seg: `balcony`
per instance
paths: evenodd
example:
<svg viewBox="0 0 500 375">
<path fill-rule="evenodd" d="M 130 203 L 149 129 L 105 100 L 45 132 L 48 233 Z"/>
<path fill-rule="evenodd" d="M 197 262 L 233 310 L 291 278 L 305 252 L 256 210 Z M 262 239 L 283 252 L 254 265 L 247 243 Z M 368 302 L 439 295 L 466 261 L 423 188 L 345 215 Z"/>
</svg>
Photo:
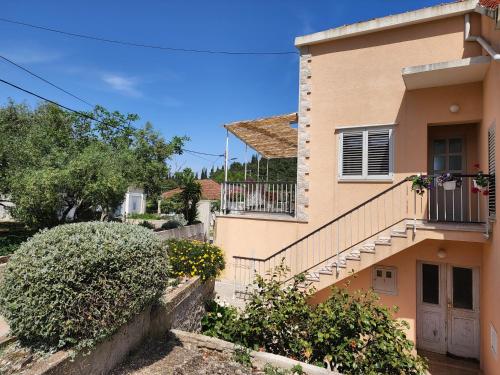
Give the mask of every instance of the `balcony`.
<svg viewBox="0 0 500 375">
<path fill-rule="evenodd" d="M 221 208 L 223 213 L 228 214 L 259 213 L 295 216 L 296 208 L 296 183 L 280 182 L 225 182 L 222 188 L 222 197 Z"/>
<path fill-rule="evenodd" d="M 471 223 L 482 224 L 487 223 L 490 214 L 489 210 L 492 205 L 491 201 L 495 200 L 494 192 L 489 186 L 482 188 L 477 188 L 474 182 L 476 175 L 462 174 L 454 174 L 453 176 L 457 179 L 454 188 L 448 190 L 438 182 L 438 176 L 429 176 L 432 180 L 430 188 L 427 193 L 427 220 L 430 222 L 453 223 Z M 494 186 L 493 178 L 488 175 L 484 175 L 488 180 L 490 185 Z"/>
<path fill-rule="evenodd" d="M 297 209 L 297 198 L 296 167 L 294 163 L 293 176 L 289 173 L 285 173 L 285 181 L 278 181 L 284 177 L 274 174 L 272 170 L 273 163 L 278 159 L 293 159 L 297 157 L 298 132 L 294 125 L 298 120 L 297 113 L 292 113 L 272 117 L 236 122 L 224 125 L 227 132 L 225 158 L 225 177 L 221 193 L 221 207 L 220 214 L 225 215 L 239 215 L 250 214 L 255 217 L 277 220 L 290 220 L 295 218 Z M 231 168 L 228 164 L 230 160 L 235 160 L 229 157 L 229 143 L 230 135 L 245 143 L 244 173 L 231 173 Z M 249 166 L 247 162 L 247 153 L 248 147 L 257 153 L 256 164 Z"/>
</svg>

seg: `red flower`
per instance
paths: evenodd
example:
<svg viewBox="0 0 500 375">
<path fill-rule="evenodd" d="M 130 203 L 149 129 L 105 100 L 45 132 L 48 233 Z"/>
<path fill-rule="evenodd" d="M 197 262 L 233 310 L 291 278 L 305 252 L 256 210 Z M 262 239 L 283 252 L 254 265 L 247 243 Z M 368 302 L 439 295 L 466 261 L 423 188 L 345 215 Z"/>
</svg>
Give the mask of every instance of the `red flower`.
<svg viewBox="0 0 500 375">
<path fill-rule="evenodd" d="M 484 190 L 482 194 L 485 196 L 488 196 L 489 194 L 489 190 Z"/>
<path fill-rule="evenodd" d="M 472 187 L 471 189 L 472 193 L 478 193 L 480 191 L 479 188 L 475 187 Z"/>
</svg>

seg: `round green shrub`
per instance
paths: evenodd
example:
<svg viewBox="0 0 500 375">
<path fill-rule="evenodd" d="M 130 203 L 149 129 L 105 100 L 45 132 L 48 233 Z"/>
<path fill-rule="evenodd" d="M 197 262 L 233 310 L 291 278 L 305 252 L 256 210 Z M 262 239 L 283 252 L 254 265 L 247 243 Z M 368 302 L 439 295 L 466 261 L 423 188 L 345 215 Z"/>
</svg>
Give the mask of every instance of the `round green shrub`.
<svg viewBox="0 0 500 375">
<path fill-rule="evenodd" d="M 174 220 L 171 220 L 161 225 L 161 229 L 165 230 L 174 229 L 182 226 L 183 225 L 179 222 Z"/>
<path fill-rule="evenodd" d="M 19 338 L 24 345 L 45 350 L 59 349 L 72 347 L 77 350 L 89 348 L 108 337 L 146 306 L 158 300 L 167 283 L 168 277 L 167 255 L 161 241 L 150 231 L 140 226 L 116 223 L 89 222 L 64 225 L 40 232 L 22 245 L 9 261 L 4 277 L 4 284 L 0 291 L 0 307 L 11 328 L 11 333 Z"/>
<path fill-rule="evenodd" d="M 143 221 L 138 224 L 138 225 L 148 229 L 155 229 L 155 226 L 151 223 L 147 221 Z"/>
<path fill-rule="evenodd" d="M 224 254 L 220 248 L 209 243 L 194 240 L 178 239 L 170 239 L 166 241 L 167 246 L 167 250 L 173 277 L 190 277 L 199 276 L 203 280 L 217 277 L 225 267 Z"/>
</svg>

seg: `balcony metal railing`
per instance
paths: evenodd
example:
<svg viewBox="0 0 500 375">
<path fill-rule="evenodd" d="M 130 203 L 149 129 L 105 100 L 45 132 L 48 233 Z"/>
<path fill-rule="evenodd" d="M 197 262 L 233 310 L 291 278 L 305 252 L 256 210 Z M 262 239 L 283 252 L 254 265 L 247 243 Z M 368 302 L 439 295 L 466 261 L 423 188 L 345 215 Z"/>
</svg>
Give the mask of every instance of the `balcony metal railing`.
<svg viewBox="0 0 500 375">
<path fill-rule="evenodd" d="M 435 222 L 478 223 L 485 223 L 488 217 L 487 206 L 485 205 L 489 192 L 488 187 L 481 189 L 475 187 L 474 183 L 474 179 L 478 175 L 460 174 L 452 175 L 457 179 L 455 189 L 446 191 L 445 187 L 438 183 L 438 175 L 429 175 L 433 180 L 431 189 L 427 193 L 427 217 L 428 221 Z M 490 178 L 486 174 L 485 177 Z"/>
<path fill-rule="evenodd" d="M 296 184 L 283 182 L 224 182 L 222 189 L 222 201 L 221 208 L 223 213 L 237 213 L 250 212 L 273 213 L 287 214 L 293 216 L 295 215 L 296 207 Z"/>
<path fill-rule="evenodd" d="M 243 290 L 253 282 L 257 274 L 265 277 L 271 269 L 283 262 L 290 271 L 291 276 L 309 272 L 327 261 L 338 268 L 348 252 L 390 229 L 400 225 L 406 228 L 407 222 L 414 222 L 414 230 L 417 230 L 417 221 L 485 224 L 485 234 L 488 235 L 488 200 L 484 189 L 480 191 L 473 191 L 475 175 L 456 175 L 462 181 L 455 190 L 447 190 L 437 184 L 437 176 L 433 176 L 432 187 L 421 195 L 411 190 L 410 178 L 403 180 L 332 220 L 303 237 L 266 258 L 259 258 L 239 256 L 233 256 L 235 291 L 237 286 Z M 242 189 L 240 185 L 229 184 L 227 196 L 232 197 L 229 189 Z M 236 203 L 239 199 L 231 198 L 228 203 Z M 257 207 L 264 207 L 261 203 Z"/>
</svg>

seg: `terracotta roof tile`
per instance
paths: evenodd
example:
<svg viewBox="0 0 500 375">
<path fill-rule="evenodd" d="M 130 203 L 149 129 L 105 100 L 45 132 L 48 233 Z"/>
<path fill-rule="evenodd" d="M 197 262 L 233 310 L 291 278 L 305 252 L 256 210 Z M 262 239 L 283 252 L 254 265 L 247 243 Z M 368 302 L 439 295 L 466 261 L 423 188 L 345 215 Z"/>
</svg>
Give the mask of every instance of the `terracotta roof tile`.
<svg viewBox="0 0 500 375">
<path fill-rule="evenodd" d="M 481 6 L 492 9 L 496 9 L 498 8 L 500 4 L 500 0 L 480 0 L 479 3 Z"/>
<path fill-rule="evenodd" d="M 197 182 L 201 184 L 202 190 L 202 199 L 211 200 L 216 200 L 220 199 L 221 189 L 220 184 L 210 179 L 206 179 L 202 180 L 197 180 Z M 165 199 L 170 198 L 175 195 L 181 192 L 181 188 L 176 188 L 171 190 L 170 190 L 163 193 L 162 196 Z"/>
</svg>

